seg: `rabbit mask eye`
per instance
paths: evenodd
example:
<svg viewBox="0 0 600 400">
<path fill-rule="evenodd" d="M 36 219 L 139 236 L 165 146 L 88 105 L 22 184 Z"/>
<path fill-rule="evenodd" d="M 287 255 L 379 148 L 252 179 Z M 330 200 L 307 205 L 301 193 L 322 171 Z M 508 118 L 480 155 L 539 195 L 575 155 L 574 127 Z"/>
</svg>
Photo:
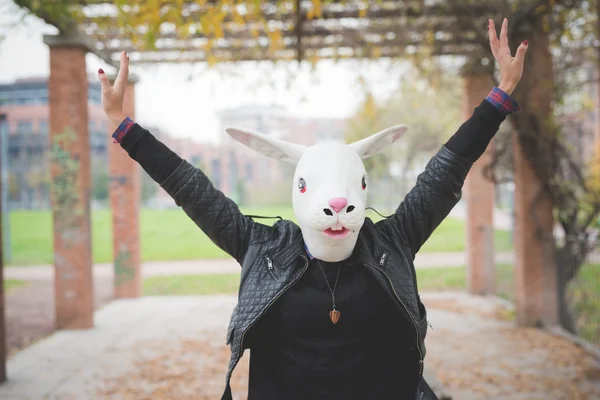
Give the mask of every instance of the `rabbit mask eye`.
<svg viewBox="0 0 600 400">
<path fill-rule="evenodd" d="M 361 186 L 363 190 L 366 190 L 367 184 L 366 180 L 366 176 L 363 176 L 362 178 L 362 182 Z"/>
<path fill-rule="evenodd" d="M 298 187 L 301 193 L 305 193 L 306 191 L 306 183 L 304 179 L 302 178 L 300 178 L 298 183 Z"/>
</svg>

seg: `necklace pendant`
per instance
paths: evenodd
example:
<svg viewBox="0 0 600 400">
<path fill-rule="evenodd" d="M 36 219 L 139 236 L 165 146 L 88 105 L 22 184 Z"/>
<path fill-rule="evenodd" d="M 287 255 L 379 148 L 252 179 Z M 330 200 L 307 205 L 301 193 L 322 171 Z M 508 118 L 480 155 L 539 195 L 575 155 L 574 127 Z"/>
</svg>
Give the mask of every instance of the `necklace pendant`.
<svg viewBox="0 0 600 400">
<path fill-rule="evenodd" d="M 337 310 L 334 307 L 329 313 L 330 320 L 331 320 L 333 324 L 337 324 L 339 322 L 341 315 L 341 313 Z"/>
</svg>

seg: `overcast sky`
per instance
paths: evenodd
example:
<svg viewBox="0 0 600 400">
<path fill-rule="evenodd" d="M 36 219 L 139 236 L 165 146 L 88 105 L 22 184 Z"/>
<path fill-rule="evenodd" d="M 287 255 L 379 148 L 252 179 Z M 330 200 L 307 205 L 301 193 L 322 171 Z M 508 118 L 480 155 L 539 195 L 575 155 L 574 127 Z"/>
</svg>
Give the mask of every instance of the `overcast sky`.
<svg viewBox="0 0 600 400">
<path fill-rule="evenodd" d="M 296 67 L 275 67 L 270 64 L 240 64 L 226 68 L 236 74 L 211 70 L 202 65 L 154 65 L 136 66 L 133 62 L 130 69 L 141 78 L 136 87 L 137 119 L 140 123 L 160 127 L 174 136 L 190 137 L 200 141 L 215 141 L 219 134 L 216 112 L 223 109 L 251 104 L 275 104 L 285 106 L 291 114 L 302 117 L 347 117 L 355 110 L 364 92 L 357 81 L 359 71 L 367 80 L 378 98 L 384 98 L 397 87 L 403 68 L 399 66 L 390 67 L 386 61 L 357 66 L 356 62 L 335 65 L 331 62 L 320 62 L 316 72 L 309 73 L 308 65 L 292 78 L 289 70 Z M 42 39 L 43 33 L 57 33 L 54 28 L 31 16 L 21 20 L 12 0 L 0 0 L 0 30 L 4 37 L 0 45 L 0 81 L 4 83 L 20 78 L 49 75 L 49 51 Z M 108 72 L 113 70 L 93 55 L 89 54 L 87 58 L 87 70 L 94 75 L 100 66 Z"/>
</svg>

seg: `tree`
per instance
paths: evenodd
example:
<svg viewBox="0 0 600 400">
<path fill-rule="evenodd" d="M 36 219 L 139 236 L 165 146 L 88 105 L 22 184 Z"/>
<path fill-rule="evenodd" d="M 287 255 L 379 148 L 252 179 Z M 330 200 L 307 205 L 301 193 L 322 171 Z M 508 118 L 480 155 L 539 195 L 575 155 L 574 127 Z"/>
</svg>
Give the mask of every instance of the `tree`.
<svg viewBox="0 0 600 400">
<path fill-rule="evenodd" d="M 371 180 L 387 176 L 391 163 L 400 166 L 401 182 L 405 182 L 407 173 L 424 157 L 430 157 L 454 131 L 461 121 L 460 100 L 459 89 L 455 83 L 456 77 L 438 71 L 435 83 L 414 68 L 403 77 L 399 90 L 381 105 L 377 104 L 372 94 L 367 92 L 365 99 L 354 116 L 350 120 L 345 135 L 346 142 L 354 142 L 393 125 L 406 124 L 409 129 L 392 149 L 364 161 Z M 402 188 L 404 192 L 408 188 Z"/>
<path fill-rule="evenodd" d="M 521 154 L 532 170 L 540 188 L 528 210 L 536 216 L 537 240 L 543 242 L 549 259 L 555 260 L 558 272 L 559 313 L 561 326 L 572 332 L 577 330 L 566 296 L 568 285 L 578 273 L 592 247 L 589 238 L 593 232 L 591 228 L 600 215 L 600 196 L 594 191 L 587 178 L 590 172 L 587 163 L 581 161 L 570 144 L 577 133 L 577 127 L 572 124 L 561 123 L 568 117 L 577 115 L 578 109 L 573 94 L 580 91 L 582 82 L 578 77 L 585 60 L 593 55 L 585 47 L 594 46 L 593 13 L 590 13 L 591 3 L 584 0 L 560 1 L 542 1 L 525 0 L 513 3 L 512 10 L 502 10 L 509 18 L 514 29 L 509 32 L 509 41 L 515 44 L 527 39 L 530 43 L 530 51 L 526 59 L 526 72 L 514 95 L 527 107 L 510 118 Z M 498 171 L 505 171 L 513 166 L 502 165 L 501 160 L 513 159 L 505 156 L 507 152 L 512 152 L 515 146 L 497 146 L 491 175 L 497 177 Z M 562 235 L 554 236 L 547 230 L 547 211 L 540 213 L 539 209 L 549 210 L 562 231 Z"/>
</svg>

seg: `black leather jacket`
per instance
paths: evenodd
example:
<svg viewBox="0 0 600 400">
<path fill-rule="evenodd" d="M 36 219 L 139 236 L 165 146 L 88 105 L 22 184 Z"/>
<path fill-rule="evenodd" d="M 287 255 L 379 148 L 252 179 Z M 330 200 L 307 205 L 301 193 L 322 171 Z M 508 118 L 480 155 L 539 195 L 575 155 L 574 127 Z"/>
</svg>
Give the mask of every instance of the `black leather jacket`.
<svg viewBox="0 0 600 400">
<path fill-rule="evenodd" d="M 226 389 L 221 399 L 231 399 L 230 378 L 247 345 L 244 340 L 246 333 L 281 295 L 298 281 L 307 268 L 308 260 L 300 228 L 291 221 L 280 221 L 271 227 L 256 222 L 241 213 L 235 203 L 214 187 L 202 171 L 184 161 L 161 185 L 208 236 L 221 248 L 236 259 L 242 266 L 238 303 L 232 314 L 226 340 L 231 348 L 231 357 L 226 378 Z M 426 351 L 424 342 L 427 331 L 427 314 L 418 294 L 416 276 L 413 261 L 416 253 L 434 230 L 438 226 L 460 199 L 462 186 L 472 163 L 443 147 L 430 161 L 414 187 L 392 216 L 376 223 L 367 218 L 359 234 L 355 253 L 386 291 L 414 328 L 414 340 L 420 352 L 420 360 L 414 367 L 419 371 L 421 381 L 415 394 L 416 400 L 429 400 L 437 398 L 422 377 L 424 359 Z"/>
</svg>

